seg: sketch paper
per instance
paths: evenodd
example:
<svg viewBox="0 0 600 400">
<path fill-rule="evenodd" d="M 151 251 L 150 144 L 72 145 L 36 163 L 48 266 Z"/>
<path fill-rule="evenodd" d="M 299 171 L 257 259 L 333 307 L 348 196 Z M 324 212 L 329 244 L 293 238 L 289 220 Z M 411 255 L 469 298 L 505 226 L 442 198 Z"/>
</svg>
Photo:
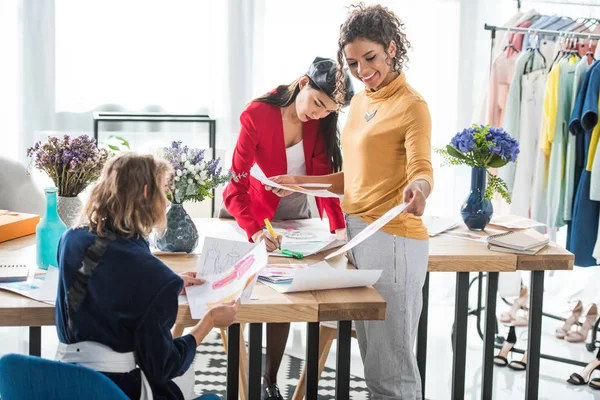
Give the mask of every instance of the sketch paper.
<svg viewBox="0 0 600 400">
<path fill-rule="evenodd" d="M 54 305 L 56 301 L 59 278 L 59 271 L 57 267 L 50 266 L 45 274 L 37 274 L 32 278 L 25 282 L 0 283 L 0 288 L 44 303 Z"/>
<path fill-rule="evenodd" d="M 329 259 L 344 253 L 356 246 L 374 234 L 381 228 L 401 213 L 406 208 L 407 204 L 400 204 L 387 212 L 381 217 L 370 224 L 345 245 L 341 248 L 325 257 L 325 261 Z"/>
<path fill-rule="evenodd" d="M 382 270 L 349 270 L 332 268 L 327 262 L 324 261 L 309 267 L 297 270 L 294 274 L 292 282 L 288 284 L 276 284 L 264 282 L 263 283 L 281 293 L 289 293 L 305 291 L 335 289 L 358 287 L 363 287 L 375 284 L 381 276 Z"/>
<path fill-rule="evenodd" d="M 309 195 L 317 197 L 326 197 L 339 198 L 338 195 L 327 190 L 321 189 L 317 189 L 313 190 L 305 188 L 307 187 L 319 187 L 319 184 L 306 184 L 302 187 L 293 185 L 282 185 L 275 182 L 267 178 L 262 170 L 255 164 L 250 171 L 250 175 L 261 182 L 264 185 L 295 192 L 303 193 Z"/>
<path fill-rule="evenodd" d="M 284 242 L 288 243 L 296 241 L 297 242 L 330 242 L 336 239 L 336 235 L 331 234 L 328 221 L 322 221 L 319 219 L 305 219 L 303 220 L 295 220 L 271 221 L 272 225 L 276 232 L 282 236 Z"/>
<path fill-rule="evenodd" d="M 256 282 L 259 273 L 267 264 L 268 258 L 264 241 L 257 245 L 249 252 L 241 257 L 231 268 L 215 275 L 207 276 L 203 276 L 205 283 L 201 285 L 191 286 L 186 288 L 187 297 L 191 313 L 193 319 L 200 319 L 212 308 L 218 305 L 239 299 L 245 300 L 249 299 Z"/>
<path fill-rule="evenodd" d="M 338 240 L 334 238 L 334 239 L 330 241 L 320 242 L 290 242 L 282 241 L 282 249 L 284 249 L 296 252 L 301 253 L 304 257 L 316 254 L 338 247 L 343 246 L 346 242 Z M 281 253 L 281 251 L 277 250 L 269 253 L 270 256 L 279 257 L 285 257 L 290 258 L 290 256 L 285 255 Z"/>
<path fill-rule="evenodd" d="M 232 268 L 241 258 L 252 250 L 257 245 L 253 243 L 209 237 L 206 237 L 204 241 L 199 262 L 197 266 L 197 276 L 200 277 L 216 275 L 220 274 Z"/>
</svg>

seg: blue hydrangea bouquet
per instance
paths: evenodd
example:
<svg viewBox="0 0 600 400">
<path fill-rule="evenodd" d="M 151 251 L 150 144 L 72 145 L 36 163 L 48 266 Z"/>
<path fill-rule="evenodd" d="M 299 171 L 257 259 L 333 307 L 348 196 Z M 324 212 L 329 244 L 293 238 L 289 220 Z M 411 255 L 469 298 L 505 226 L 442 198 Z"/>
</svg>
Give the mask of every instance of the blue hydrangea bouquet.
<svg viewBox="0 0 600 400">
<path fill-rule="evenodd" d="M 445 149 L 437 149 L 436 152 L 445 158 L 445 165 L 465 165 L 475 168 L 485 169 L 492 168 L 500 168 L 511 162 L 515 162 L 519 153 L 519 142 L 501 128 L 474 124 L 472 127 L 463 130 L 455 135 Z M 491 174 L 488 169 L 487 173 L 488 183 L 485 193 L 485 199 L 490 200 L 497 191 L 510 205 L 510 195 L 505 182 L 498 176 Z"/>
</svg>

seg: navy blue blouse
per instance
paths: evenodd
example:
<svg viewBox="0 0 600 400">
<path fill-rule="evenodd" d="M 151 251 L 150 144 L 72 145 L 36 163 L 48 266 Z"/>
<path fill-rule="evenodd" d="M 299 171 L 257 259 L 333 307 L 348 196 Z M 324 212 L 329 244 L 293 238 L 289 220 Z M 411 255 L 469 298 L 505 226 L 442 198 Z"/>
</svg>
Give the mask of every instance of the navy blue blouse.
<svg viewBox="0 0 600 400">
<path fill-rule="evenodd" d="M 183 280 L 161 261 L 151 254 L 148 244 L 143 238 L 128 239 L 121 237 L 110 243 L 89 282 L 87 295 L 74 319 L 73 335 L 69 334 L 67 327 L 66 294 L 73 282 L 83 259 L 85 251 L 97 236 L 86 228 L 68 229 L 61 239 L 58 250 L 58 259 L 60 275 L 56 306 L 56 324 L 59 340 L 67 344 L 83 341 L 94 341 L 105 345 L 117 352 L 134 352 L 138 364 L 150 382 L 155 399 L 183 399 L 182 391 L 170 380 L 181 375 L 190 367 L 195 354 L 196 341 L 190 334 L 173 340 L 170 330 L 175 322 L 178 309 L 178 296 L 183 286 Z M 127 374 L 105 373 L 132 398 L 139 398 L 140 388 L 140 371 L 136 370 Z"/>
</svg>

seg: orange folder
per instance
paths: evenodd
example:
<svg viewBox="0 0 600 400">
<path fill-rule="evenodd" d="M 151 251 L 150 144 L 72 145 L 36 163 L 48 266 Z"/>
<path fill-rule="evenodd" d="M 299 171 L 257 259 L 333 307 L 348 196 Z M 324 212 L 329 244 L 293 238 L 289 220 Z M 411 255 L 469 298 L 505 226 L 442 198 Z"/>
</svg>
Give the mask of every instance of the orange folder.
<svg viewBox="0 0 600 400">
<path fill-rule="evenodd" d="M 36 230 L 36 226 L 40 220 L 40 215 L 11 212 L 4 210 L 0 210 L 0 243 L 32 234 L 35 234 Z"/>
</svg>

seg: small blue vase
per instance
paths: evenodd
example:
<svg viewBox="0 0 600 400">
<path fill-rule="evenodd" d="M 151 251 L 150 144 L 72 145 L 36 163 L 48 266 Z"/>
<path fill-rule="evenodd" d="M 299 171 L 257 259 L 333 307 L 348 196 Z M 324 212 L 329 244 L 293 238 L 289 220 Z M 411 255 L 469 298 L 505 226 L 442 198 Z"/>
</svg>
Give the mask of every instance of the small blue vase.
<svg viewBox="0 0 600 400">
<path fill-rule="evenodd" d="M 489 223 L 493 214 L 493 207 L 491 201 L 484 198 L 486 189 L 487 176 L 487 172 L 485 168 L 472 168 L 471 177 L 471 191 L 465 202 L 461 208 L 461 213 L 464 223 L 470 230 L 477 231 L 483 230 Z"/>
<path fill-rule="evenodd" d="M 57 256 L 58 245 L 61 237 L 67 228 L 63 221 L 60 218 L 57 211 L 57 195 L 58 189 L 54 187 L 45 189 L 46 205 L 46 213 L 40 220 L 36 227 L 36 260 L 37 266 L 41 269 L 47 270 L 50 265 L 58 267 Z"/>
<path fill-rule="evenodd" d="M 191 253 L 198 246 L 199 237 L 197 229 L 193 221 L 181 204 L 172 204 L 167 214 L 167 224 L 166 229 L 163 235 L 157 238 L 156 242 L 156 246 L 160 251 L 175 252 L 184 252 Z"/>
</svg>

